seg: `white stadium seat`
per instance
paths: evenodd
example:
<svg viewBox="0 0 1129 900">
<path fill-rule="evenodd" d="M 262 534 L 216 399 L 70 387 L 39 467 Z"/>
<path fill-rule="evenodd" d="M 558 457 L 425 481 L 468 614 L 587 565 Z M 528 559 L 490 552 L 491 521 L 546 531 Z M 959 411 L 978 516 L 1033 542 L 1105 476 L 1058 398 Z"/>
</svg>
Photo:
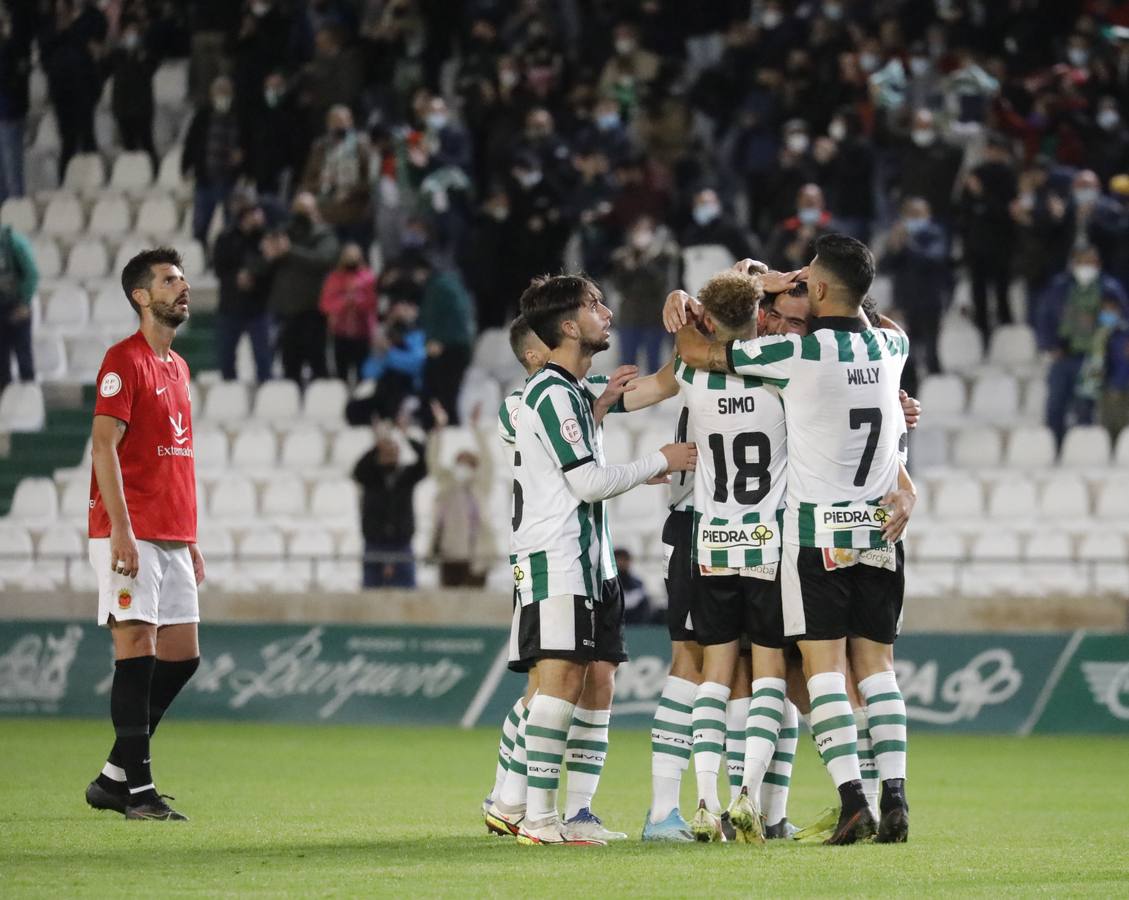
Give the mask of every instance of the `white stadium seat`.
<svg viewBox="0 0 1129 900">
<path fill-rule="evenodd" d="M 41 386 L 35 383 L 10 382 L 0 395 L 0 431 L 17 432 L 31 432 L 43 430 L 46 419 L 45 403 Z"/>
<path fill-rule="evenodd" d="M 1124 472 L 1119 475 L 1108 478 L 1102 483 L 1098 485 L 1095 492 L 1096 500 L 1095 516 L 1100 519 L 1129 521 L 1129 481 Z"/>
<path fill-rule="evenodd" d="M 1018 380 L 1013 376 L 1003 373 L 993 372 L 979 376 L 973 386 L 968 412 L 975 418 L 995 423 L 1015 419 L 1020 408 Z"/>
<path fill-rule="evenodd" d="M 126 151 L 118 154 L 113 164 L 110 179 L 110 188 L 135 193 L 147 189 L 152 182 L 155 174 L 152 168 L 152 163 L 148 154 L 143 151 Z"/>
<path fill-rule="evenodd" d="M 213 486 L 209 495 L 208 514 L 211 518 L 223 521 L 253 521 L 256 514 L 255 490 L 252 482 L 247 478 L 237 475 L 228 475 L 219 479 Z"/>
<path fill-rule="evenodd" d="M 138 210 L 137 219 L 135 226 L 136 231 L 142 234 L 154 236 L 164 236 L 171 235 L 177 231 L 178 217 L 175 201 L 168 194 L 153 194 L 145 197 Z"/>
<path fill-rule="evenodd" d="M 1028 367 L 1038 359 L 1038 353 L 1034 331 L 1030 326 L 1023 324 L 999 325 L 992 333 L 989 348 L 989 362 L 994 365 L 1002 366 L 1011 369 Z"/>
<path fill-rule="evenodd" d="M 1022 542 L 1018 533 L 994 529 L 989 532 L 982 534 L 972 541 L 971 548 L 972 563 L 961 570 L 960 587 L 963 594 L 973 597 L 992 597 L 1027 592 L 1031 590 L 1023 575 L 1023 566 L 1019 563 Z"/>
<path fill-rule="evenodd" d="M 963 416 L 967 400 L 967 393 L 964 382 L 960 377 L 950 374 L 929 375 L 922 384 L 919 399 L 929 421 L 942 421 Z"/>
<path fill-rule="evenodd" d="M 1123 595 L 1129 592 L 1129 569 L 1126 565 L 1127 548 L 1124 534 L 1103 530 L 1083 535 L 1079 542 L 1078 558 L 1093 575 L 1093 588 L 1096 592 Z"/>
<path fill-rule="evenodd" d="M 1023 549 L 1023 557 L 1026 561 L 1024 583 L 1033 590 L 1044 595 L 1064 595 L 1068 596 L 1083 595 L 1087 592 L 1087 577 L 1085 571 L 1074 561 L 1071 542 L 1063 533 L 1045 530 L 1028 536 Z"/>
<path fill-rule="evenodd" d="M 197 470 L 212 471 L 219 471 L 227 468 L 229 461 L 229 443 L 226 434 L 219 429 L 206 427 L 194 429 L 193 436 L 194 459 Z"/>
<path fill-rule="evenodd" d="M 457 404 L 460 421 L 467 423 L 474 421 L 477 412 L 479 422 L 495 416 L 501 402 L 502 394 L 498 381 L 488 374 L 476 369 L 468 369 L 457 399 Z"/>
<path fill-rule="evenodd" d="M 30 236 L 39 230 L 38 214 L 34 202 L 28 197 L 12 197 L 4 200 L 0 208 L 0 225 L 8 226 L 25 235 Z"/>
<path fill-rule="evenodd" d="M 53 279 L 60 276 L 62 269 L 62 256 L 57 242 L 50 236 L 39 234 L 32 241 L 33 256 L 41 279 Z"/>
<path fill-rule="evenodd" d="M 101 288 L 95 297 L 91 309 L 91 324 L 119 334 L 122 339 L 137 329 L 139 320 L 137 315 L 119 284 L 111 282 Z"/>
<path fill-rule="evenodd" d="M 344 411 L 348 397 L 345 385 L 340 379 L 314 379 L 307 386 L 303 398 L 302 417 L 305 422 L 316 423 L 329 430 L 337 430 L 345 425 Z"/>
<path fill-rule="evenodd" d="M 1061 453 L 1061 465 L 1068 467 L 1103 467 L 1109 464 L 1111 449 L 1111 443 L 1108 431 L 1100 426 L 1076 426 L 1069 430 L 1064 440 Z"/>
<path fill-rule="evenodd" d="M 955 465 L 964 468 L 990 467 L 999 465 L 1002 454 L 1002 440 L 998 429 L 985 426 L 970 426 L 962 429 L 957 435 L 953 450 L 953 461 Z"/>
<path fill-rule="evenodd" d="M 113 270 L 119 272 L 124 269 L 129 260 L 137 254 L 151 246 L 151 242 L 141 234 L 132 232 L 124 236 L 118 246 L 114 259 Z"/>
<path fill-rule="evenodd" d="M 1038 506 L 1036 489 L 1033 482 L 1023 479 L 1008 479 L 995 484 L 990 491 L 988 507 L 988 517 L 994 519 L 1024 519 L 1035 516 Z"/>
<path fill-rule="evenodd" d="M 96 202 L 91 212 L 90 220 L 87 227 L 89 233 L 104 237 L 119 237 L 129 232 L 131 227 L 132 215 L 130 207 L 125 197 L 119 194 L 103 194 Z"/>
<path fill-rule="evenodd" d="M 312 518 L 321 522 L 328 527 L 356 528 L 359 518 L 359 495 L 357 485 L 347 478 L 321 480 L 315 485 L 310 500 L 310 513 Z"/>
<path fill-rule="evenodd" d="M 967 372 L 979 365 L 983 355 L 983 341 L 977 329 L 961 315 L 948 314 L 943 321 L 938 340 L 938 354 L 943 369 L 952 372 Z"/>
<path fill-rule="evenodd" d="M 76 283 L 70 282 L 60 282 L 44 301 L 42 323 L 57 334 L 76 334 L 85 330 L 90 316 L 90 302 L 86 290 Z"/>
<path fill-rule="evenodd" d="M 54 333 L 35 330 L 33 334 L 33 354 L 37 375 L 41 379 L 49 381 L 60 379 L 66 374 L 67 366 L 67 360 L 64 342 L 60 336 Z"/>
<path fill-rule="evenodd" d="M 1077 475 L 1067 472 L 1061 472 L 1055 474 L 1043 484 L 1039 504 L 1039 514 L 1044 520 L 1057 521 L 1081 519 L 1090 516 L 1090 494 L 1085 482 Z"/>
<path fill-rule="evenodd" d="M 85 479 L 75 479 L 68 481 L 62 489 L 60 504 L 60 518 L 67 522 L 74 524 L 85 524 L 88 516 L 90 495 L 89 471 Z"/>
<path fill-rule="evenodd" d="M 732 267 L 736 261 L 729 250 L 722 245 L 716 244 L 687 246 L 682 250 L 683 273 L 683 287 L 690 295 L 695 295 L 704 283 L 722 270 Z"/>
<path fill-rule="evenodd" d="M 489 328 L 480 332 L 476 340 L 471 362 L 471 367 L 490 374 L 504 384 L 516 378 L 524 378 L 524 374 L 509 345 L 508 331 L 501 328 Z"/>
<path fill-rule="evenodd" d="M 375 438 L 373 429 L 365 426 L 355 426 L 344 429 L 335 436 L 331 453 L 330 465 L 346 474 L 351 475 L 354 467 L 360 458 L 375 446 Z"/>
<path fill-rule="evenodd" d="M 85 217 L 80 199 L 74 193 L 60 192 L 52 197 L 46 208 L 40 230 L 41 234 L 52 237 L 74 238 L 82 232 L 85 222 Z"/>
<path fill-rule="evenodd" d="M 251 418 L 257 421 L 270 423 L 276 427 L 294 423 L 299 416 L 300 396 L 297 384 L 289 380 L 270 380 L 258 387 L 255 395 Z"/>
<path fill-rule="evenodd" d="M 323 431 L 304 424 L 285 435 L 283 439 L 280 461 L 283 468 L 302 470 L 314 469 L 325 464 L 326 442 Z"/>
<path fill-rule="evenodd" d="M 96 378 L 109 344 L 97 332 L 89 332 L 84 335 L 66 339 L 68 365 L 68 379 L 85 383 L 92 383 Z"/>
<path fill-rule="evenodd" d="M 922 426 L 909 434 L 909 467 L 916 472 L 947 465 L 949 458 L 949 432 L 942 428 Z"/>
<path fill-rule="evenodd" d="M 0 583 L 16 585 L 20 584 L 33 573 L 33 542 L 26 528 L 14 522 L 0 520 Z"/>
<path fill-rule="evenodd" d="M 90 195 L 100 191 L 104 186 L 106 179 L 105 167 L 101 157 L 95 153 L 77 154 L 70 159 L 66 168 L 63 181 L 63 189 Z"/>
<path fill-rule="evenodd" d="M 20 522 L 31 528 L 44 528 L 56 521 L 58 517 L 58 496 L 56 486 L 50 478 L 38 477 L 22 478 L 16 487 L 8 517 L 10 520 Z"/>
<path fill-rule="evenodd" d="M 1046 412 L 1047 390 L 1046 376 L 1039 375 L 1028 379 L 1024 383 L 1022 410 L 1024 418 L 1035 421 L 1044 421 Z"/>
<path fill-rule="evenodd" d="M 934 515 L 939 519 L 977 519 L 982 515 L 984 507 L 984 492 L 980 482 L 969 476 L 960 476 L 942 482 L 934 492 L 932 506 Z"/>
<path fill-rule="evenodd" d="M 251 424 L 240 429 L 233 441 L 231 453 L 231 466 L 238 469 L 253 470 L 258 474 L 265 474 L 265 470 L 273 467 L 277 459 L 277 441 L 274 431 L 265 425 Z"/>
<path fill-rule="evenodd" d="M 306 484 L 295 475 L 273 475 L 264 488 L 261 503 L 261 515 L 267 519 L 276 520 L 298 519 L 306 513 Z"/>
<path fill-rule="evenodd" d="M 184 59 L 174 59 L 162 63 L 153 75 L 153 94 L 155 102 L 160 105 L 179 109 L 185 105 L 187 99 L 188 81 L 188 61 Z"/>
<path fill-rule="evenodd" d="M 1053 433 L 1045 426 L 1021 426 L 1011 430 L 1008 435 L 1007 450 L 1004 464 L 1010 468 L 1030 469 L 1051 467 L 1054 463 L 1056 449 Z"/>
<path fill-rule="evenodd" d="M 157 182 L 158 186 L 176 197 L 186 198 L 191 192 L 191 182 L 182 177 L 180 169 L 182 146 L 178 144 L 169 149 L 162 157 L 158 173 Z"/>
<path fill-rule="evenodd" d="M 69 584 L 69 571 L 71 567 L 88 566 L 85 542 L 79 536 L 79 532 L 73 524 L 59 523 L 47 529 L 40 537 L 37 546 L 35 573 L 35 578 L 55 586 L 60 587 Z"/>
<path fill-rule="evenodd" d="M 1114 455 L 1114 465 L 1123 467 L 1129 466 L 1129 428 L 1123 428 L 1118 435 Z"/>
<path fill-rule="evenodd" d="M 247 419 L 249 410 L 246 387 L 242 383 L 225 381 L 216 384 L 209 390 L 205 401 L 202 419 L 218 423 L 237 423 Z"/>
<path fill-rule="evenodd" d="M 86 280 L 106 278 L 109 262 L 105 246 L 99 238 L 85 238 L 75 243 L 67 257 L 66 276 L 71 279 Z"/>
<path fill-rule="evenodd" d="M 33 150 L 44 152 L 55 153 L 61 149 L 61 140 L 55 115 L 53 109 L 44 113 L 40 120 L 32 147 Z M 40 71 L 38 67 L 33 67 L 33 74 Z"/>
<path fill-rule="evenodd" d="M 279 530 L 271 528 L 257 528 L 247 532 L 239 543 L 238 552 L 239 565 L 238 570 L 240 586 L 246 589 L 263 588 L 286 589 L 286 570 L 283 559 L 285 550 L 283 536 Z"/>
</svg>

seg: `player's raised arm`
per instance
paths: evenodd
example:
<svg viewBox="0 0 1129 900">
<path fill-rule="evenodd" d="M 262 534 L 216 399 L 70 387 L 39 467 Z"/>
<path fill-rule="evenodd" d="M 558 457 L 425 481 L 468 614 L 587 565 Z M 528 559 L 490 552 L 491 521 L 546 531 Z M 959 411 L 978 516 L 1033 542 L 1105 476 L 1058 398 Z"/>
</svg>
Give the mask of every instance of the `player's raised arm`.
<svg viewBox="0 0 1129 900">
<path fill-rule="evenodd" d="M 633 411 L 651 406 L 674 396 L 678 393 L 678 386 L 674 374 L 673 361 L 668 361 L 661 369 L 651 375 L 638 378 L 628 384 L 627 389 L 623 397 L 623 406 L 625 411 Z"/>
<path fill-rule="evenodd" d="M 692 368 L 713 371 L 729 372 L 724 345 L 710 340 L 700 332 L 695 324 L 687 324 L 680 329 L 676 336 L 676 349 L 685 364 Z"/>
</svg>

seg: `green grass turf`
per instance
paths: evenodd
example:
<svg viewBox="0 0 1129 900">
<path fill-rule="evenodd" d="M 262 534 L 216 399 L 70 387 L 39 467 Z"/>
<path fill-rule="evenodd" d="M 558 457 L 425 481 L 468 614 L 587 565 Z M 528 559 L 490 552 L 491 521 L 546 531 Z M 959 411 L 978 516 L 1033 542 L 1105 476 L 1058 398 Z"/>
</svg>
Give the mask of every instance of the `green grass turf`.
<svg viewBox="0 0 1129 900">
<path fill-rule="evenodd" d="M 777 841 L 762 849 L 736 845 L 645 845 L 636 840 L 649 799 L 649 741 L 646 732 L 613 730 L 610 757 L 595 805 L 609 826 L 631 833 L 630 841 L 604 848 L 529 848 L 484 833 L 477 807 L 492 781 L 496 739 L 493 730 L 330 726 L 318 727 L 167 722 L 153 744 L 159 785 L 193 821 L 181 824 L 126 822 L 116 814 L 89 810 L 81 796 L 110 742 L 108 722 L 4 719 L 0 727 L 5 763 L 0 773 L 0 896 L 253 894 L 457 896 L 668 897 L 832 895 L 1126 895 L 1129 891 L 1129 817 L 1126 813 L 1129 741 L 1103 738 L 1012 738 L 911 735 L 912 840 L 907 846 L 807 847 Z M 806 738 L 801 739 L 791 807 L 793 821 L 812 819 L 833 797 L 833 791 Z M 693 777 L 684 780 L 684 805 L 689 808 Z"/>
</svg>

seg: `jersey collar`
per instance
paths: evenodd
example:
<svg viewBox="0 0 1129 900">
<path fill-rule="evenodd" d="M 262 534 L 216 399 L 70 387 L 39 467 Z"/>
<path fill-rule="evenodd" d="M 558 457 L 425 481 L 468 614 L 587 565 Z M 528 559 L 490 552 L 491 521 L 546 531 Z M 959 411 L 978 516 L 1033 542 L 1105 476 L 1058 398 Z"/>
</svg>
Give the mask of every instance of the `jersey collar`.
<svg viewBox="0 0 1129 900">
<path fill-rule="evenodd" d="M 574 384 L 579 385 L 578 379 L 567 369 L 553 362 L 547 362 L 544 368 L 555 372 Z"/>
<path fill-rule="evenodd" d="M 862 319 L 855 317 L 826 316 L 813 319 L 810 328 L 811 332 L 821 329 L 825 329 L 848 332 L 861 333 L 867 330 Z"/>
</svg>

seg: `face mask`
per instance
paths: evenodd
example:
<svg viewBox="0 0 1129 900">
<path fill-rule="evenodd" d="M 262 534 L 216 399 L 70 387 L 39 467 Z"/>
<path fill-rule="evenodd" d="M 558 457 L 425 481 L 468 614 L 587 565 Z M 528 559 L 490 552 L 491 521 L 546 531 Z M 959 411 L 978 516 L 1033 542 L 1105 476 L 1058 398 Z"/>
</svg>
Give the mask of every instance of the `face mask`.
<svg viewBox="0 0 1129 900">
<path fill-rule="evenodd" d="M 632 234 L 631 242 L 635 249 L 640 250 L 644 250 L 649 247 L 653 239 L 653 232 L 649 231 L 639 231 Z"/>
<path fill-rule="evenodd" d="M 130 32 L 123 37 L 123 46 L 128 50 L 136 49 L 139 45 L 140 41 L 139 35 L 135 34 L 137 33 Z"/>
<path fill-rule="evenodd" d="M 617 53 L 622 56 L 630 55 L 635 49 L 635 41 L 632 39 L 626 39 L 622 38 L 615 41 L 615 48 Z"/>
<path fill-rule="evenodd" d="M 806 134 L 798 133 L 794 133 L 787 136 L 785 140 L 785 144 L 788 150 L 794 153 L 800 154 L 805 153 L 809 146 L 809 139 Z"/>
<path fill-rule="evenodd" d="M 429 129 L 436 131 L 442 130 L 448 124 L 448 115 L 440 113 L 431 113 L 426 116 L 426 123 Z"/>
<path fill-rule="evenodd" d="M 360 261 L 358 260 L 351 259 L 346 261 L 342 264 L 343 268 L 348 271 L 357 271 L 360 267 Z"/>
<path fill-rule="evenodd" d="M 402 248 L 410 250 L 416 250 L 422 248 L 426 242 L 425 236 L 417 232 L 404 232 L 401 238 L 401 244 Z"/>
<path fill-rule="evenodd" d="M 276 108 L 279 104 L 281 100 L 281 96 L 279 92 L 271 90 L 264 91 L 264 100 L 268 108 Z"/>
<path fill-rule="evenodd" d="M 1070 48 L 1067 53 L 1068 59 L 1072 66 L 1080 68 L 1085 67 L 1088 62 L 1089 54 L 1087 50 L 1080 48 Z"/>
<path fill-rule="evenodd" d="M 1105 108 L 1098 113 L 1096 120 L 1099 126 L 1104 130 L 1110 131 L 1116 128 L 1120 120 L 1119 114 L 1115 109 L 1109 108 Z"/>
<path fill-rule="evenodd" d="M 1086 187 L 1082 188 L 1078 188 L 1073 191 L 1073 198 L 1076 205 L 1085 207 L 1094 204 L 1098 198 L 1098 190 L 1091 187 Z"/>
<path fill-rule="evenodd" d="M 223 114 L 227 113 L 231 109 L 232 103 L 232 97 L 225 95 L 217 97 L 214 97 L 212 101 L 213 107 L 216 112 Z"/>
<path fill-rule="evenodd" d="M 488 215 L 496 221 L 501 222 L 505 221 L 508 217 L 509 213 L 508 208 L 504 207 L 493 207 L 488 210 Z"/>
<path fill-rule="evenodd" d="M 803 225 L 812 226 L 818 223 L 821 217 L 822 213 L 821 209 L 810 207 L 806 207 L 798 210 L 798 219 Z"/>
<path fill-rule="evenodd" d="M 835 120 L 830 123 L 827 135 L 837 142 L 842 141 L 846 136 L 847 132 L 846 125 L 840 120 Z"/>
<path fill-rule="evenodd" d="M 1097 266 L 1086 264 L 1073 266 L 1072 273 L 1078 284 L 1084 287 L 1088 286 L 1097 278 L 1099 271 Z"/>
<path fill-rule="evenodd" d="M 936 139 L 936 133 L 931 129 L 914 129 L 911 134 L 911 138 L 914 144 L 920 147 L 927 147 L 932 145 Z"/>
<path fill-rule="evenodd" d="M 859 65 L 865 73 L 869 74 L 875 71 L 878 67 L 880 60 L 874 53 L 862 53 L 859 57 Z"/>
<path fill-rule="evenodd" d="M 1102 310 L 1099 314 L 1097 319 L 1099 327 L 1107 328 L 1111 328 L 1117 325 L 1120 321 L 1120 316 L 1116 311 L 1110 310 Z"/>
<path fill-rule="evenodd" d="M 782 23 L 783 17 L 779 11 L 775 10 L 769 10 L 764 12 L 761 18 L 761 23 L 764 28 L 770 30 L 777 28 Z"/>
<path fill-rule="evenodd" d="M 695 206 L 692 214 L 695 221 L 699 226 L 704 226 L 712 222 L 718 218 L 720 214 L 720 206 L 710 203 L 706 203 Z"/>
<path fill-rule="evenodd" d="M 516 86 L 520 79 L 519 73 L 513 70 L 507 69 L 501 71 L 498 76 L 500 84 L 507 89 L 511 89 Z"/>
<path fill-rule="evenodd" d="M 921 233 L 929 224 L 929 219 L 921 217 L 910 217 L 903 220 L 904 227 L 909 234 L 914 235 Z"/>
<path fill-rule="evenodd" d="M 921 57 L 912 57 L 909 62 L 910 73 L 915 77 L 921 77 L 929 71 L 930 67 L 930 62 L 927 58 Z"/>
<path fill-rule="evenodd" d="M 455 464 L 452 470 L 453 480 L 460 485 L 464 485 L 468 483 L 472 480 L 475 468 L 464 462 L 460 462 Z"/>
<path fill-rule="evenodd" d="M 1024 193 L 1019 196 L 1019 200 L 1021 208 L 1027 211 L 1030 211 L 1034 209 L 1036 200 L 1034 195 L 1030 193 Z"/>
<path fill-rule="evenodd" d="M 596 118 L 596 124 L 598 129 L 602 131 L 609 131 L 618 127 L 621 122 L 619 114 L 614 112 L 602 114 Z"/>
<path fill-rule="evenodd" d="M 267 3 L 254 3 L 251 7 L 252 14 L 258 17 L 265 16 L 270 9 L 270 5 Z"/>
<path fill-rule="evenodd" d="M 531 188 L 539 184 L 542 179 L 542 173 L 538 170 L 532 171 L 524 171 L 516 177 L 522 186 L 526 188 Z"/>
<path fill-rule="evenodd" d="M 839 21 L 842 17 L 842 7 L 837 3 L 825 3 L 823 7 L 823 13 L 826 18 L 832 21 Z"/>
</svg>

